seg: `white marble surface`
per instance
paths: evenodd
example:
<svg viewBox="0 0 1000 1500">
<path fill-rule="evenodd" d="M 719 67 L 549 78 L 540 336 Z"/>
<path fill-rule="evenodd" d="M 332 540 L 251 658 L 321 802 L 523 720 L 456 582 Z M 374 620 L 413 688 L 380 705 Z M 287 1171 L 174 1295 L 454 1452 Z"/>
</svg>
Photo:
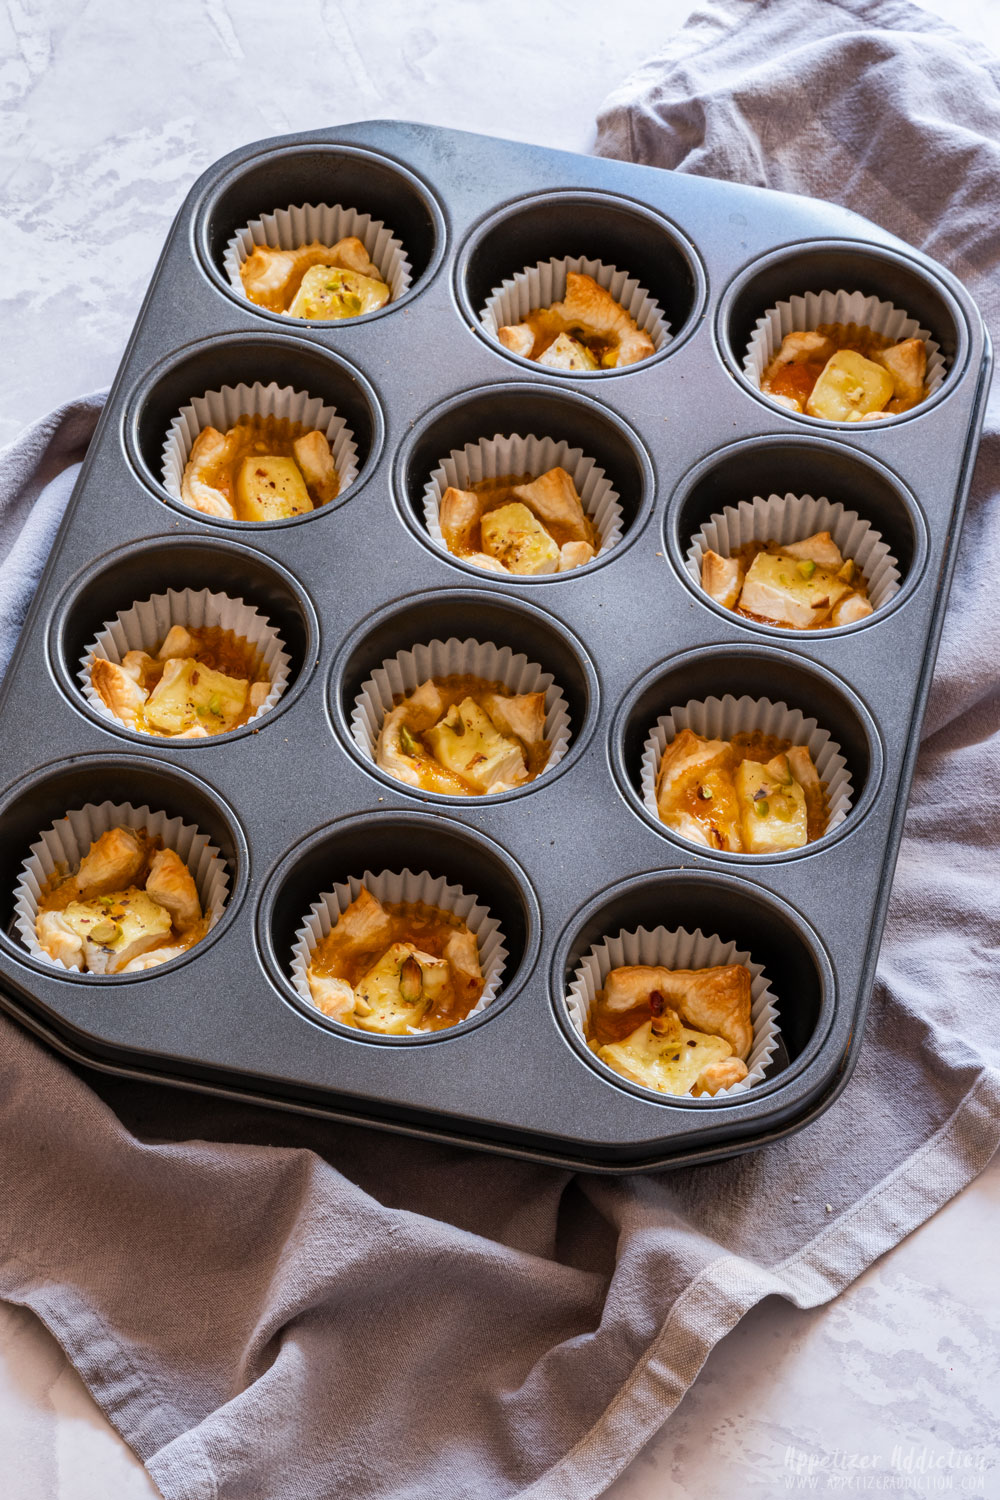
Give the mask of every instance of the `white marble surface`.
<svg viewBox="0 0 1000 1500">
<path fill-rule="evenodd" d="M 586 151 L 593 140 L 593 114 L 608 88 L 684 19 L 690 0 L 618 0 L 612 11 L 595 0 L 450 0 L 286 1 L 279 14 L 264 0 L 176 0 L 169 6 L 125 6 L 113 0 L 9 0 L 0 20 L 0 180 L 3 184 L 0 398 L 0 442 L 71 394 L 110 382 L 170 220 L 192 180 L 214 159 L 242 142 L 271 134 L 378 116 L 415 119 Z M 805 1314 L 770 1298 L 719 1345 L 678 1411 L 609 1493 L 616 1500 L 679 1500 L 726 1495 L 763 1500 L 795 1488 L 855 1493 L 866 1479 L 893 1493 L 1000 1495 L 1000 1309 L 992 1250 L 1000 1233 L 1000 1165 L 996 1162 L 977 1182 L 828 1307 Z M 102 1416 L 48 1334 L 30 1314 L 0 1304 L 0 1495 L 15 1500 L 135 1500 L 157 1494 L 144 1471 Z M 992 0 L 919 0 L 999 51 L 1000 7 Z"/>
</svg>

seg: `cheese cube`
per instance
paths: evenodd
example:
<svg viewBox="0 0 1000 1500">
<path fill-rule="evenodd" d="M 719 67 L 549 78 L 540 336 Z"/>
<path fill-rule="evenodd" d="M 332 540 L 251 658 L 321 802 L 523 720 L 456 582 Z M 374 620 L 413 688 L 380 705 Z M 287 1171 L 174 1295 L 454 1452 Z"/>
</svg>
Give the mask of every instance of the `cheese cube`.
<svg viewBox="0 0 1000 1500">
<path fill-rule="evenodd" d="M 482 545 L 484 552 L 498 560 L 512 573 L 531 576 L 558 572 L 560 565 L 560 549 L 550 534 L 525 504 L 513 501 L 483 515 L 481 522 Z"/>
<path fill-rule="evenodd" d="M 851 350 L 840 350 L 827 362 L 806 404 L 806 412 L 813 416 L 840 422 L 855 420 L 870 413 L 882 411 L 895 394 L 893 380 L 887 370 Z"/>
<path fill-rule="evenodd" d="M 777 554 L 761 552 L 754 559 L 746 575 L 740 597 L 740 607 L 751 614 L 778 624 L 805 629 L 825 623 L 837 602 L 851 591 L 851 586 L 837 577 L 835 573 L 808 560 L 798 560 Z"/>
<path fill-rule="evenodd" d="M 472 698 L 467 698 L 452 707 L 441 722 L 423 734 L 437 760 L 448 770 L 485 792 L 498 785 L 508 786 L 518 784 L 528 777 L 522 749 L 516 742 L 503 736 L 487 715 Z"/>
<path fill-rule="evenodd" d="M 86 966 L 93 973 L 118 973 L 133 959 L 165 942 L 171 936 L 171 915 L 140 888 L 131 887 L 126 890 L 85 902 L 72 902 L 65 909 L 64 916 L 67 923 L 82 939 Z"/>
<path fill-rule="evenodd" d="M 604 1045 L 597 1050 L 598 1058 L 623 1076 L 642 1086 L 675 1095 L 689 1094 L 705 1068 L 733 1056 L 733 1048 L 723 1038 L 685 1028 L 674 1014 L 666 1014 L 656 1022 L 659 1034 L 654 1030 L 652 1021 L 647 1022 L 621 1041 Z"/>
<path fill-rule="evenodd" d="M 391 945 L 375 965 L 366 972 L 354 987 L 355 1001 L 353 1014 L 341 1016 L 361 1029 L 386 1034 L 403 1034 L 417 1027 L 427 1012 L 439 998 L 449 982 L 450 967 L 447 961 L 423 952 L 410 943 L 398 942 Z"/>
<path fill-rule="evenodd" d="M 206 667 L 195 659 L 187 658 L 166 663 L 162 677 L 147 701 L 145 715 L 147 723 L 166 734 L 178 734 L 198 725 L 210 733 L 223 733 L 233 727 L 243 714 L 247 699 L 248 683 Z"/>
<path fill-rule="evenodd" d="M 389 300 L 390 288 L 384 282 L 347 269 L 316 265 L 307 271 L 289 308 L 290 315 L 310 319 L 325 320 L 355 317 L 381 307 Z"/>
<path fill-rule="evenodd" d="M 734 780 L 741 811 L 741 828 L 745 852 L 755 854 L 779 852 L 804 846 L 808 840 L 807 813 L 805 793 L 793 776 L 787 756 L 778 756 L 766 765 L 752 760 L 744 760 L 737 768 Z"/>
<path fill-rule="evenodd" d="M 242 460 L 239 466 L 236 483 L 237 516 L 240 520 L 263 522 L 287 518 L 314 510 L 302 473 L 293 459 L 273 456 L 251 456 Z"/>
</svg>

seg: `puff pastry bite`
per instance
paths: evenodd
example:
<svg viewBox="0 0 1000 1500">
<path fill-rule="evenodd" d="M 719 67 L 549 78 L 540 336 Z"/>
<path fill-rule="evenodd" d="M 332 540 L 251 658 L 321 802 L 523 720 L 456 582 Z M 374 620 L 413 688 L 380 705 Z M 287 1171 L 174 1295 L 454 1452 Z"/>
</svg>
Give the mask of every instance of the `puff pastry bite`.
<svg viewBox="0 0 1000 1500">
<path fill-rule="evenodd" d="M 611 970 L 591 1009 L 587 1024 L 587 1043 L 599 1059 L 631 1082 L 668 1094 L 711 1095 L 743 1080 L 749 1073 L 745 1062 L 753 1042 L 750 972 L 744 965 L 732 964 L 696 970 L 676 970 L 650 965 L 625 966 Z"/>
<path fill-rule="evenodd" d="M 789 409 L 836 422 L 870 421 L 911 409 L 926 397 L 927 348 L 923 340 L 914 338 L 894 342 L 871 329 L 857 324 L 825 324 L 812 331 L 792 332 L 785 336 L 780 348 L 762 373 L 761 390 Z"/>
<path fill-rule="evenodd" d="M 262 522 L 291 518 L 327 503 L 339 493 L 340 481 L 326 434 L 289 420 L 268 416 L 244 416 L 224 434 L 212 426 L 202 428 L 194 442 L 182 477 L 181 498 L 186 504 L 207 515 L 244 521 Z"/>
<path fill-rule="evenodd" d="M 537 477 L 513 476 L 482 481 L 465 491 L 449 486 L 442 497 L 440 512 L 441 531 L 449 551 L 485 569 L 523 576 L 534 576 L 569 571 L 592 560 L 601 546 L 601 537 L 586 514 L 570 473 L 557 466 Z"/>
<path fill-rule="evenodd" d="M 207 737 L 227 732 L 247 722 L 261 708 L 272 686 L 257 649 L 248 641 L 221 627 L 186 627 L 174 625 L 153 656 L 139 649 L 127 652 L 120 665 L 99 657 L 92 658 L 90 673 L 92 685 L 111 712 L 130 729 L 157 736 L 186 739 Z"/>
<path fill-rule="evenodd" d="M 455 914 L 421 902 L 381 903 L 363 886 L 358 897 L 348 906 L 330 932 L 314 949 L 306 971 L 312 1000 L 321 1012 L 345 1025 L 365 1031 L 391 1035 L 406 1035 L 443 1029 L 463 1021 L 483 993 L 484 985 L 476 936 Z"/>
<path fill-rule="evenodd" d="M 500 683 L 489 683 L 465 674 L 424 681 L 412 694 L 401 699 L 386 716 L 376 746 L 376 763 L 401 781 L 424 790 L 454 795 L 479 796 L 502 792 L 532 780 L 545 768 L 550 748 L 543 735 L 546 713 L 544 692 L 512 694 Z"/>
<path fill-rule="evenodd" d="M 821 781 L 807 748 L 758 731 L 738 734 L 729 740 L 708 739 L 684 728 L 665 749 L 657 774 L 656 793 L 658 815 L 665 825 L 693 843 L 728 852 L 756 854 L 782 852 L 802 846 L 822 836 L 829 816 L 825 783 Z"/>
<path fill-rule="evenodd" d="M 790 544 L 750 541 L 725 558 L 708 549 L 702 558 L 702 586 L 713 599 L 748 619 L 803 630 L 845 625 L 873 614 L 863 573 L 852 559 L 844 558 L 828 530 Z"/>
<path fill-rule="evenodd" d="M 188 950 L 204 936 L 208 926 L 191 872 L 174 850 L 160 847 L 159 841 L 140 830 L 116 826 L 95 839 L 76 872 L 54 878 L 40 898 L 36 920 L 36 935 L 41 948 L 59 964 L 95 974 L 135 973 L 156 966 Z"/>
<path fill-rule="evenodd" d="M 498 337 L 504 347 L 549 368 L 570 371 L 585 371 L 623 367 L 649 357 L 656 351 L 650 335 L 640 328 L 622 306 L 589 275 L 567 272 L 565 297 L 548 308 L 535 311 L 520 323 L 499 328 Z"/>
<path fill-rule="evenodd" d="M 390 298 L 390 289 L 369 257 L 361 240 L 349 235 L 329 247 L 317 241 L 293 250 L 258 245 L 239 269 L 246 297 L 254 304 L 295 317 L 316 320 L 337 320 L 355 317 L 382 307 Z"/>
</svg>

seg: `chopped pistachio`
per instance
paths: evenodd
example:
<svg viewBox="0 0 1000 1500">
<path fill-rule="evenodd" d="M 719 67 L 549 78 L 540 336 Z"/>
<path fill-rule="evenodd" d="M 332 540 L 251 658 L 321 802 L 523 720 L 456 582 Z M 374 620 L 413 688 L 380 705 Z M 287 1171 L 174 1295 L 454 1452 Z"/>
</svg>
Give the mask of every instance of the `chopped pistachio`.
<svg viewBox="0 0 1000 1500">
<path fill-rule="evenodd" d="M 699 795 L 701 799 L 708 801 L 712 800 L 713 797 L 713 793 L 710 787 L 703 785 L 699 787 Z"/>
<path fill-rule="evenodd" d="M 413 757 L 417 755 L 419 748 L 416 739 L 405 725 L 400 728 L 400 743 L 403 750 L 406 755 Z"/>
<path fill-rule="evenodd" d="M 121 934 L 121 928 L 119 924 L 109 919 L 104 919 L 95 924 L 92 928 L 90 934 L 91 940 L 102 945 L 114 943 Z"/>
<path fill-rule="evenodd" d="M 402 964 L 400 970 L 400 994 L 404 1001 L 411 1004 L 416 1002 L 420 997 L 423 986 L 423 971 L 418 961 L 411 955 Z"/>
<path fill-rule="evenodd" d="M 797 570 L 801 577 L 806 580 L 810 579 L 815 572 L 816 566 L 815 561 L 810 559 L 806 559 L 799 562 L 797 566 Z"/>
<path fill-rule="evenodd" d="M 764 818 L 768 816 L 769 812 L 769 803 L 767 799 L 756 800 L 754 804 L 755 812 L 758 817 Z"/>
</svg>

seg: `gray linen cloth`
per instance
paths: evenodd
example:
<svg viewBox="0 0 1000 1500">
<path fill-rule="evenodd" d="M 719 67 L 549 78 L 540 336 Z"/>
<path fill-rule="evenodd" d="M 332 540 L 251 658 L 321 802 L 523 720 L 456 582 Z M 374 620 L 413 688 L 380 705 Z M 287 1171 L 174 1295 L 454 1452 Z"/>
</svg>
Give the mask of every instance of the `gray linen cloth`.
<svg viewBox="0 0 1000 1500">
<path fill-rule="evenodd" d="M 713 1346 L 760 1297 L 776 1292 L 803 1308 L 828 1300 L 968 1182 L 988 1161 L 1000 1134 L 995 926 L 1000 807 L 996 678 L 1000 625 L 993 580 L 1000 576 L 1000 415 L 994 402 L 977 473 L 861 1061 L 843 1096 L 816 1125 L 787 1141 L 729 1163 L 624 1181 L 600 1180 L 77 1073 L 2 1019 L 0 1295 L 34 1309 L 54 1333 L 96 1398 L 170 1500 L 386 1500 L 596 1497 L 670 1414 Z M 598 149 L 639 161 L 833 198 L 875 219 L 952 266 L 998 330 L 1000 64 L 934 20 L 894 0 L 721 0 L 703 11 L 607 104 Z M 1 463 L 2 646 L 9 651 L 99 402 L 67 407 L 13 445 Z"/>
</svg>

